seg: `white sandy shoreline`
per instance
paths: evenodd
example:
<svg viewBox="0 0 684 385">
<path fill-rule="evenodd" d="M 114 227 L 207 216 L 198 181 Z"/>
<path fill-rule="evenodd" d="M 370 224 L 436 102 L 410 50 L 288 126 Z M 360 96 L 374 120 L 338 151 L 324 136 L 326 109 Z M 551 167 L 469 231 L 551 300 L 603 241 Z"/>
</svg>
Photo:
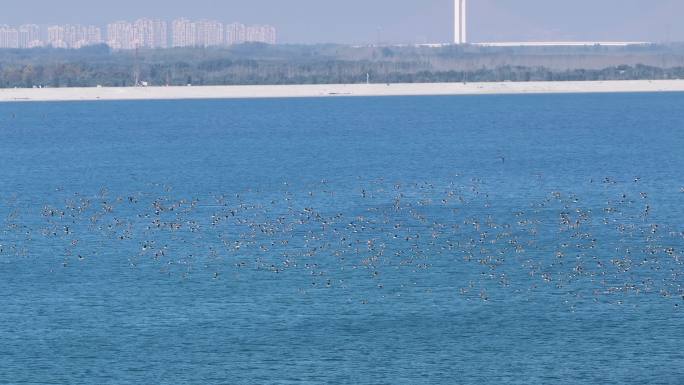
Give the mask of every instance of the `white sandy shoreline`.
<svg viewBox="0 0 684 385">
<path fill-rule="evenodd" d="M 684 80 L 637 80 L 630 81 L 542 82 L 462 83 L 421 83 L 401 84 L 305 85 L 229 86 L 157 87 L 101 87 L 84 88 L 0 89 L 0 102 L 41 101 L 86 101 L 109 100 L 154 100 L 284 98 L 320 97 L 362 96 L 478 95 L 495 94 L 610 93 L 673 92 L 684 92 Z"/>
</svg>

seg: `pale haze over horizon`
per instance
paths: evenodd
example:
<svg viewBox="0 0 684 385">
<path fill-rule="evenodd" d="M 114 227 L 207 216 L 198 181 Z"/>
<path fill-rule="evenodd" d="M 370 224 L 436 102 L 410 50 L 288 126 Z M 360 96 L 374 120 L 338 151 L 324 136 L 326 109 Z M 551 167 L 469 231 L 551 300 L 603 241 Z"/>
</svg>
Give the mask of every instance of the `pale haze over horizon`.
<svg viewBox="0 0 684 385">
<path fill-rule="evenodd" d="M 88 0 L 34 1 L 4 0 L 0 24 L 20 24 L 27 23 L 46 24 L 73 23 L 102 25 L 120 19 L 131 20 L 141 17 L 158 18 L 168 20 L 182 16 L 198 19 L 215 19 L 226 23 L 235 21 L 273 25 L 278 29 L 280 43 L 429 43 L 450 42 L 452 38 L 453 0 L 354 0 L 336 1 L 314 0 L 255 0 L 243 1 L 195 0 L 191 2 L 177 2 L 158 0 L 122 0 L 103 2 Z M 469 0 L 468 25 L 469 40 L 473 42 L 496 41 L 613 40 L 634 41 L 684 41 L 684 24 L 680 21 L 684 10 L 684 0 L 575 0 L 571 1 L 545 0 Z"/>
</svg>

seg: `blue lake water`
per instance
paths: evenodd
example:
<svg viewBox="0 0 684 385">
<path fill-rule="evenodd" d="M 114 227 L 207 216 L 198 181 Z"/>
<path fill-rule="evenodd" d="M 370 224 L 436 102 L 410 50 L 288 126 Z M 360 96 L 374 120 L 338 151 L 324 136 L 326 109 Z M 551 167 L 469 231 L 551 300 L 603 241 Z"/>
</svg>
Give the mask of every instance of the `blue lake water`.
<svg viewBox="0 0 684 385">
<path fill-rule="evenodd" d="M 684 376 L 684 94 L 607 94 L 603 95 L 486 96 L 0 104 L 0 384 L 683 384 Z"/>
</svg>

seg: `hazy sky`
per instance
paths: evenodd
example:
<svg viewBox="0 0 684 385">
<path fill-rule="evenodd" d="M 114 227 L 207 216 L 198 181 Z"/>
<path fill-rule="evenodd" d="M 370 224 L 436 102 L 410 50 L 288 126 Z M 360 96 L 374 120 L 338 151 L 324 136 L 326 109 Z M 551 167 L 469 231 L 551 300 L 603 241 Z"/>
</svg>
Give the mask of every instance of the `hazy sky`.
<svg viewBox="0 0 684 385">
<path fill-rule="evenodd" d="M 41 24 L 56 23 L 84 23 L 101 24 L 118 19 L 131 19 L 142 16 L 169 19 L 180 16 L 196 18 L 212 18 L 227 22 L 264 23 L 275 25 L 279 31 L 279 41 L 289 43 L 337 42 L 344 43 L 406 42 L 443 42 L 451 40 L 453 0 L 185 0 L 181 1 L 173 0 L 2 0 L 0 23 L 15 24 L 30 22 Z M 684 41 L 684 0 L 469 0 L 469 36 L 471 41 L 554 40 L 621 40 Z"/>
</svg>

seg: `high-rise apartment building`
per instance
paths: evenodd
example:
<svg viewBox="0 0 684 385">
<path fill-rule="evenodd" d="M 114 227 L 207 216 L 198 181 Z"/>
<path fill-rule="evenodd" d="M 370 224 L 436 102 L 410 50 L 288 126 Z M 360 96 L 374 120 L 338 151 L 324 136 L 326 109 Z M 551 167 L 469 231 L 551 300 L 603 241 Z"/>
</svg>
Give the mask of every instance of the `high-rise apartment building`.
<svg viewBox="0 0 684 385">
<path fill-rule="evenodd" d="M 107 25 L 107 44 L 113 49 L 135 49 L 135 35 L 133 25 L 132 23 L 125 21 L 117 21 Z"/>
<path fill-rule="evenodd" d="M 42 45 L 40 34 L 40 27 L 31 23 L 26 25 L 21 25 L 18 30 L 19 44 L 19 48 L 31 48 L 38 47 Z"/>
<path fill-rule="evenodd" d="M 102 42 L 101 28 L 94 26 L 72 25 L 64 25 L 64 41 L 67 47 L 76 49 L 91 45 L 101 44 Z"/>
<path fill-rule="evenodd" d="M 145 19 L 140 19 L 133 22 L 121 21 L 110 23 L 107 27 L 107 44 L 113 49 L 158 48 L 168 48 L 168 35 L 166 22 L 157 20 Z"/>
<path fill-rule="evenodd" d="M 254 25 L 248 26 L 238 23 L 228 24 L 226 28 L 226 43 L 230 45 L 249 42 L 256 43 L 254 42 L 272 44 L 276 44 L 276 30 L 274 27 L 267 25 Z"/>
<path fill-rule="evenodd" d="M 67 48 L 65 41 L 65 30 L 63 26 L 54 25 L 47 28 L 47 44 L 55 48 Z"/>
<path fill-rule="evenodd" d="M 70 25 L 54 25 L 47 28 L 48 35 L 47 44 L 55 48 L 71 48 L 76 49 L 91 45 L 102 44 L 102 35 L 101 30 L 98 26 Z"/>
<path fill-rule="evenodd" d="M 265 27 L 265 43 L 275 45 L 277 42 L 277 31 L 275 27 L 271 26 L 263 26 L 264 29 Z"/>
<path fill-rule="evenodd" d="M 167 23 L 159 20 L 143 19 L 139 19 L 133 24 L 134 46 L 142 48 L 168 48 L 168 38 Z"/>
<path fill-rule="evenodd" d="M 85 45 L 85 32 L 80 26 L 74 25 L 64 25 L 64 42 L 68 48 L 79 48 Z"/>
<path fill-rule="evenodd" d="M 195 23 L 196 27 L 196 45 L 204 47 L 219 46 L 224 44 L 225 37 L 224 32 L 224 25 L 220 22 L 209 20 L 203 20 Z"/>
<path fill-rule="evenodd" d="M 266 25 L 247 25 L 236 23 L 226 25 L 216 20 L 204 20 L 194 21 L 183 18 L 172 21 L 170 34 L 165 21 L 142 18 L 134 22 L 118 21 L 107 25 L 105 39 L 100 27 L 92 25 L 69 24 L 48 26 L 45 32 L 46 40 L 41 40 L 41 28 L 33 24 L 27 24 L 15 27 L 0 24 L 0 48 L 29 48 L 47 46 L 58 48 L 72 48 L 76 49 L 90 45 L 106 43 L 113 49 L 126 49 L 147 48 L 154 49 L 172 47 L 208 47 L 238 44 L 248 42 L 276 44 L 276 28 Z"/>
<path fill-rule="evenodd" d="M 276 31 L 274 27 L 266 25 L 254 25 L 247 27 L 246 32 L 246 42 L 256 42 L 270 44 L 276 44 Z"/>
<path fill-rule="evenodd" d="M 172 47 L 192 47 L 197 46 L 197 27 L 196 23 L 184 18 L 180 18 L 173 21 L 172 26 Z"/>
<path fill-rule="evenodd" d="M 87 45 L 94 45 L 103 44 L 104 42 L 103 36 L 101 28 L 96 26 L 91 25 L 86 27 L 86 34 L 85 34 Z"/>
<path fill-rule="evenodd" d="M 195 22 L 187 19 L 178 19 L 173 22 L 173 47 L 191 47 L 196 46 L 205 47 L 238 44 L 248 42 L 258 42 L 270 44 L 276 44 L 276 31 L 274 27 L 266 25 L 256 25 L 248 26 L 238 23 L 229 24 L 225 26 L 221 22 L 204 20 Z"/>
<path fill-rule="evenodd" d="M 0 25 L 0 48 L 19 48 L 19 31 L 15 28 L 5 25 Z"/>
<path fill-rule="evenodd" d="M 234 23 L 226 26 L 226 43 L 229 45 L 245 43 L 246 39 L 246 25 L 238 23 Z"/>
</svg>

